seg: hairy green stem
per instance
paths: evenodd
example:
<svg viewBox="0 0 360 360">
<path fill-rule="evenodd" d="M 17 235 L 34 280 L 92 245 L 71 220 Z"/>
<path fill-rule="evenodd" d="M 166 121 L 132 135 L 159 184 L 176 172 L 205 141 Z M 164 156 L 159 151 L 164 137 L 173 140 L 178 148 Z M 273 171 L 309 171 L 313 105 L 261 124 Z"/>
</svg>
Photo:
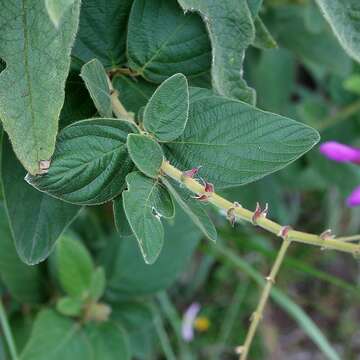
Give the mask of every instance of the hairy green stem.
<svg viewBox="0 0 360 360">
<path fill-rule="evenodd" d="M 12 360 L 17 360 L 19 359 L 17 353 L 16 347 L 7 318 L 6 314 L 1 298 L 0 299 L 0 321 L 4 336 L 6 340 L 11 357 Z"/>
<path fill-rule="evenodd" d="M 319 235 L 302 232 L 294 230 L 289 230 L 286 237 L 290 240 L 311 245 L 319 246 L 323 249 L 331 249 L 349 253 L 358 256 L 360 255 L 360 244 L 353 244 L 346 241 L 342 241 L 342 238 L 335 239 Z M 173 166 L 169 162 L 164 161 L 161 168 L 162 172 L 187 188 L 187 189 L 196 194 L 204 194 L 205 190 L 204 186 L 194 179 L 189 177 L 184 177 L 183 172 Z M 253 223 L 254 212 L 241 207 L 235 207 L 235 204 L 225 199 L 214 192 L 209 197 L 209 202 L 228 213 L 231 209 L 237 217 L 250 223 Z M 261 217 L 256 220 L 256 225 L 280 237 L 283 227 L 283 226 L 265 217 Z"/>
<path fill-rule="evenodd" d="M 279 251 L 270 273 L 270 274 L 266 279 L 266 284 L 263 290 L 257 307 L 254 313 L 252 314 L 250 327 L 247 334 L 243 347 L 241 347 L 240 356 L 239 360 L 246 360 L 253 340 L 257 329 L 260 322 L 263 316 L 264 310 L 272 288 L 281 265 L 283 261 L 287 250 L 290 244 L 290 240 L 287 238 L 285 238 Z"/>
</svg>

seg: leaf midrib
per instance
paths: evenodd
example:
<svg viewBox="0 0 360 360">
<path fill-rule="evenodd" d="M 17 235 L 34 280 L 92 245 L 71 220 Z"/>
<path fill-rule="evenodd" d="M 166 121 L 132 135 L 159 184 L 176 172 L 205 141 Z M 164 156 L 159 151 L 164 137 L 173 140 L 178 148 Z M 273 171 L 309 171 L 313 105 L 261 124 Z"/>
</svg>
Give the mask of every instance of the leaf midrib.
<svg viewBox="0 0 360 360">
<path fill-rule="evenodd" d="M 33 130 L 33 139 L 35 143 L 36 158 L 39 162 L 39 153 L 37 133 L 36 126 L 35 115 L 33 105 L 33 99 L 31 82 L 30 71 L 29 73 L 28 49 L 29 45 L 27 20 L 26 11 L 26 6 L 27 0 L 22 0 L 22 15 L 21 13 L 23 27 L 24 45 L 23 54 L 24 52 L 24 68 L 25 74 L 28 90 L 29 103 L 30 109 L 31 119 Z M 43 159 L 46 160 L 48 159 Z"/>
</svg>

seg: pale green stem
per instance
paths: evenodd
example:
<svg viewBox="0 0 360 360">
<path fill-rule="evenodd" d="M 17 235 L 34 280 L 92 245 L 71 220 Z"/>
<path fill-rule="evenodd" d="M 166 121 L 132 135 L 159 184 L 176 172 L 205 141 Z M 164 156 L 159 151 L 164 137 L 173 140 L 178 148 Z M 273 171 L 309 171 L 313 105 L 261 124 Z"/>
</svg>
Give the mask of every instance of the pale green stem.
<svg viewBox="0 0 360 360">
<path fill-rule="evenodd" d="M 336 114 L 325 119 L 320 123 L 317 127 L 318 130 L 322 131 L 326 130 L 326 129 L 336 125 L 342 121 L 347 119 L 356 114 L 356 113 L 360 113 L 360 100 L 358 100 L 345 107 L 344 108 L 339 110 Z"/>
<path fill-rule="evenodd" d="M 156 307 L 157 306 L 153 306 L 152 309 L 154 317 L 154 323 L 162 349 L 167 360 L 176 360 L 176 357 L 171 345 L 170 342 L 169 338 L 164 328 L 164 326 L 161 315 L 159 311 Z"/>
<path fill-rule="evenodd" d="M 279 251 L 270 273 L 270 274 L 266 279 L 266 284 L 262 292 L 257 308 L 253 314 L 252 314 L 250 327 L 247 334 L 243 347 L 241 347 L 239 360 L 246 360 L 253 340 L 257 329 L 260 322 L 263 316 L 264 310 L 272 288 L 281 265 L 283 261 L 287 250 L 291 242 L 286 238 L 285 238 Z"/>
<path fill-rule="evenodd" d="M 12 360 L 17 360 L 19 359 L 17 353 L 16 347 L 7 318 L 5 310 L 0 296 L 0 321 L 4 336 L 6 340 L 11 357 Z"/>
<path fill-rule="evenodd" d="M 360 252 L 360 245 L 346 242 L 341 240 L 343 238 L 334 239 L 327 237 L 323 237 L 319 235 L 302 232 L 294 230 L 289 230 L 286 237 L 290 240 L 302 243 L 318 246 L 324 249 L 331 249 L 349 253 L 359 256 Z M 205 194 L 205 187 L 193 178 L 183 176 L 183 172 L 173 166 L 169 162 L 164 161 L 161 168 L 162 172 L 180 183 L 193 193 L 198 194 Z M 253 212 L 242 207 L 237 207 L 231 202 L 225 199 L 214 192 L 210 194 L 208 201 L 217 207 L 223 210 L 227 213 L 230 209 L 238 218 L 253 224 L 254 211 Z M 283 227 L 283 226 L 265 217 L 261 217 L 256 220 L 256 225 L 280 237 Z"/>
</svg>

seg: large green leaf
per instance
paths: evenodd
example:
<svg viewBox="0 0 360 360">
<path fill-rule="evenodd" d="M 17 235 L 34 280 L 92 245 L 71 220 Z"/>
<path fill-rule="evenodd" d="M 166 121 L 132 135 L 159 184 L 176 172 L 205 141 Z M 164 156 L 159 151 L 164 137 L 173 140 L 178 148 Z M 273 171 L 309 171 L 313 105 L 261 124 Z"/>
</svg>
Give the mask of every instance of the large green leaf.
<svg viewBox="0 0 360 360">
<path fill-rule="evenodd" d="M 360 2 L 357 0 L 316 0 L 325 18 L 329 23 L 333 31 L 348 54 L 357 61 L 360 62 Z"/>
<path fill-rule="evenodd" d="M 180 208 L 176 208 L 176 216 L 174 220 L 164 223 L 165 235 L 164 246 L 160 255 L 155 264 L 151 266 L 145 264 L 139 251 L 134 237 L 126 237 L 112 236 L 107 243 L 107 247 L 103 250 L 99 261 L 103 264 L 106 269 L 108 281 L 107 294 L 108 298 L 115 300 L 119 298 L 132 296 L 133 297 L 154 293 L 170 286 L 178 277 L 180 272 L 184 270 L 201 238 L 201 233 L 188 217 Z"/>
<path fill-rule="evenodd" d="M 161 148 L 159 144 L 150 137 L 138 134 L 130 134 L 127 139 L 127 146 L 129 154 L 134 163 L 139 170 L 146 175 L 153 178 L 157 178 L 160 172 L 160 168 L 163 162 L 164 156 Z"/>
<path fill-rule="evenodd" d="M 93 59 L 82 67 L 80 76 L 82 77 L 91 96 L 100 115 L 100 116 L 109 118 L 113 117 L 112 108 L 110 89 L 109 82 L 106 72 L 103 66 L 99 60 Z"/>
<path fill-rule="evenodd" d="M 1 9 L 0 26 L 1 39 L 0 46 L 0 57 L 6 61 L 7 67 L 0 75 L 0 115 L 4 128 L 8 133 L 16 154 L 26 169 L 32 174 L 39 174 L 41 161 L 50 159 L 54 151 L 60 111 L 64 100 L 64 88 L 70 65 L 70 51 L 77 30 L 79 13 L 80 1 L 76 0 L 67 13 L 66 17 L 57 30 L 49 17 L 43 0 L 30 3 L 26 1 L 10 0 L 0 0 Z"/>
<path fill-rule="evenodd" d="M 255 30 L 251 14 L 246 0 L 177 0 L 185 11 L 198 11 L 206 24 L 208 29 L 212 45 L 212 76 L 214 89 L 221 95 L 236 98 L 251 103 L 255 103 L 255 94 L 253 89 L 249 88 L 242 76 L 242 67 L 246 49 L 254 41 L 255 35 Z"/>
<path fill-rule="evenodd" d="M 20 357 L 21 360 L 62 360 L 66 359 L 87 360 L 92 359 L 93 352 L 89 340 L 83 332 L 80 323 L 76 322 L 69 318 L 62 316 L 51 310 L 44 310 L 39 313 L 34 324 L 31 336 Z"/>
<path fill-rule="evenodd" d="M 38 191 L 25 182 L 24 179 L 26 172 L 18 161 L 12 149 L 8 138 L 4 135 L 2 150 L 1 165 L 1 170 L 4 198 L 10 225 L 14 240 L 16 249 L 21 259 L 28 264 L 35 264 L 43 260 L 49 255 L 53 248 L 56 241 L 79 213 L 80 207 L 58 200 Z"/>
<path fill-rule="evenodd" d="M 127 330 L 133 355 L 140 359 L 144 359 L 149 358 L 151 353 L 154 348 L 156 337 L 153 320 L 153 314 L 149 304 L 134 300 L 127 302 L 119 302 L 112 304 L 111 320 L 119 324 Z"/>
<path fill-rule="evenodd" d="M 5 209 L 2 203 L 0 203 L 0 276 L 1 280 L 8 289 L 12 296 L 21 302 L 28 303 L 38 302 L 42 300 L 44 294 L 41 286 L 43 280 L 41 276 L 40 268 L 38 266 L 32 267 L 25 265 L 19 258 L 16 252 L 8 223 L 6 217 Z"/>
<path fill-rule="evenodd" d="M 263 111 L 242 102 L 209 94 L 207 90 L 193 90 L 193 100 L 190 105 L 189 119 L 183 135 L 179 138 L 166 144 L 168 157 L 171 162 L 182 170 L 186 170 L 201 165 L 201 176 L 219 187 L 229 187 L 245 184 L 257 180 L 270 173 L 279 170 L 298 158 L 313 147 L 319 141 L 319 134 L 314 130 L 307 126 L 279 115 Z"/>
<path fill-rule="evenodd" d="M 126 60 L 125 50 L 126 46 L 126 36 L 127 20 L 133 0 L 82 0 L 80 19 L 79 31 L 77 35 L 73 51 L 73 55 L 85 63 L 95 58 L 101 61 L 106 68 L 110 68 L 120 64 L 123 64 Z"/>
<path fill-rule="evenodd" d="M 308 29 L 306 25 L 306 17 L 307 5 L 294 5 L 277 6 L 275 11 L 271 13 L 266 22 L 271 32 L 275 37 L 280 46 L 290 49 L 301 61 L 315 69 L 323 72 L 325 71 L 337 74 L 341 76 L 347 75 L 351 70 L 351 60 L 343 50 L 329 29 L 327 28 L 325 20 L 320 17 L 325 26 L 318 32 L 313 32 Z"/>
<path fill-rule="evenodd" d="M 73 297 L 85 299 L 89 294 L 90 289 L 92 282 L 94 270 L 94 266 L 90 255 L 84 245 L 80 241 L 64 234 L 57 244 L 56 251 L 56 259 L 57 271 L 61 285 L 67 294 Z"/>
<path fill-rule="evenodd" d="M 130 14 L 128 32 L 128 58 L 130 67 L 149 80 L 159 83 L 175 73 L 183 73 L 187 76 L 195 76 L 207 71 L 210 67 L 211 58 L 210 53 L 211 50 L 207 33 L 200 19 L 195 14 L 185 15 L 183 13 L 175 0 L 135 0 Z"/>
<path fill-rule="evenodd" d="M 126 175 L 132 170 L 133 166 L 126 149 L 126 137 L 134 129 L 128 122 L 117 119 L 91 119 L 77 122 L 69 126 L 60 132 L 51 165 L 48 173 L 41 176 L 27 176 L 27 181 L 36 188 L 62 200 L 77 204 L 94 205 L 108 201 L 120 194 L 124 188 Z"/>
<path fill-rule="evenodd" d="M 63 16 L 70 7 L 74 4 L 75 0 L 45 0 L 46 7 L 49 15 L 52 21 L 56 27 L 58 27 Z"/>
<path fill-rule="evenodd" d="M 162 181 L 176 201 L 179 205 L 190 218 L 193 222 L 202 232 L 209 240 L 216 241 L 217 237 L 217 232 L 215 227 L 210 218 L 201 204 L 196 200 L 192 198 L 190 194 L 186 190 L 179 188 L 175 189 L 171 183 L 165 178 L 163 178 Z"/>
<path fill-rule="evenodd" d="M 154 93 L 147 104 L 144 111 L 144 128 L 155 136 L 158 140 L 166 142 L 178 138 L 183 132 L 188 118 L 189 104 L 189 92 L 186 77 L 182 74 L 176 74 L 163 82 Z"/>
<path fill-rule="evenodd" d="M 160 217 L 163 216 L 166 218 L 172 217 L 174 213 L 174 207 L 170 196 L 165 188 L 156 180 L 151 179 L 144 176 L 138 172 L 133 172 L 126 177 L 126 181 L 128 189 L 122 194 L 124 208 L 126 216 L 131 228 L 137 239 L 146 264 L 153 264 L 159 255 L 163 245 L 164 233 L 163 226 Z"/>
<path fill-rule="evenodd" d="M 94 324 L 90 324 L 85 327 L 85 331 L 91 344 L 93 355 L 92 360 L 131 360 L 128 338 L 126 333 L 119 325 L 112 322 L 104 322 L 106 323 Z"/>
</svg>

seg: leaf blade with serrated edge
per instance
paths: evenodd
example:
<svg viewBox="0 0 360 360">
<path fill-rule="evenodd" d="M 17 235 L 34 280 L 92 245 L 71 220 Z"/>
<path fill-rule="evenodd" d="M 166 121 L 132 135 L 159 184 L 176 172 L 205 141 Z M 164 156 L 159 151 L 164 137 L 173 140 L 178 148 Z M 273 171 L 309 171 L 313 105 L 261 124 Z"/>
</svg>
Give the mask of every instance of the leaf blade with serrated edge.
<svg viewBox="0 0 360 360">
<path fill-rule="evenodd" d="M 177 167 L 183 170 L 189 169 L 201 165 L 201 175 L 208 181 L 221 188 L 231 187 L 245 184 L 261 178 L 286 166 L 311 149 L 319 140 L 319 135 L 317 131 L 303 124 L 279 115 L 263 111 L 241 101 L 213 95 L 208 90 L 198 89 L 191 89 L 189 119 L 183 135 L 174 141 L 164 144 L 164 151 L 167 158 Z"/>
<path fill-rule="evenodd" d="M 54 151 L 60 111 L 64 101 L 64 92 L 65 82 L 70 66 L 70 53 L 78 25 L 80 1 L 77 0 L 67 12 L 68 16 L 61 23 L 57 30 L 46 12 L 45 1 L 37 1 L 27 5 L 25 1 L 1 0 L 0 4 L 2 11 L 0 19 L 0 30 L 2 39 L 0 43 L 0 57 L 5 60 L 7 67 L 0 75 L 0 117 L 5 130 L 8 133 L 15 152 L 23 165 L 31 174 L 38 174 L 40 170 L 40 162 L 51 158 Z M 9 92 L 9 83 L 12 88 Z"/>
<path fill-rule="evenodd" d="M 26 172 L 20 164 L 11 148 L 8 138 L 4 133 L 1 158 L 1 177 L 5 204 L 13 238 L 17 252 L 22 261 L 30 265 L 36 264 L 44 260 L 51 252 L 57 240 L 79 214 L 81 207 L 63 202 L 35 189 L 27 184 L 24 180 Z M 20 202 L 22 206 L 19 207 Z"/>
<path fill-rule="evenodd" d="M 214 89 L 221 95 L 242 100 L 252 104 L 255 103 L 255 92 L 252 88 L 248 87 L 242 76 L 242 67 L 246 49 L 254 41 L 255 35 L 255 30 L 251 14 L 246 0 L 177 0 L 185 11 L 195 11 L 199 12 L 207 26 L 212 46 L 212 79 Z"/>
<path fill-rule="evenodd" d="M 126 139 L 128 134 L 136 130 L 129 122 L 118 119 L 91 119 L 76 122 L 62 130 L 59 135 L 53 159 L 47 174 L 40 176 L 27 175 L 26 180 L 33 186 L 39 190 L 67 202 L 83 205 L 97 205 L 111 200 L 121 193 L 125 185 L 125 177 L 134 168 L 126 148 Z"/>
<path fill-rule="evenodd" d="M 174 207 L 170 196 L 165 188 L 157 181 L 146 177 L 138 172 L 133 172 L 126 177 L 126 181 L 128 188 L 122 195 L 124 208 L 126 216 L 132 230 L 137 238 L 139 246 L 144 258 L 145 262 L 149 264 L 153 264 L 159 255 L 163 246 L 164 236 L 164 230 L 159 216 L 171 217 Z"/>
<path fill-rule="evenodd" d="M 162 181 L 176 201 L 195 224 L 209 240 L 213 241 L 217 241 L 217 232 L 215 227 L 205 210 L 202 208 L 201 204 L 198 204 L 195 199 L 191 198 L 190 195 L 181 189 L 175 189 L 172 185 L 166 178 L 162 177 Z"/>
<path fill-rule="evenodd" d="M 100 115 L 105 118 L 111 118 L 113 115 L 112 111 L 111 94 L 109 82 L 105 69 L 98 59 L 94 59 L 82 66 L 80 76 L 84 81 L 94 103 Z"/>
<path fill-rule="evenodd" d="M 129 154 L 132 160 L 136 166 L 141 172 L 150 177 L 155 178 L 159 175 L 161 166 L 164 159 L 162 149 L 158 143 L 152 139 L 150 137 L 138 134 L 129 134 L 127 138 L 127 146 Z"/>
<path fill-rule="evenodd" d="M 156 90 L 146 105 L 144 112 L 144 128 L 159 140 L 164 142 L 173 140 L 179 137 L 184 131 L 188 117 L 189 105 L 189 93 L 187 79 L 183 74 L 176 74 L 163 82 Z"/>
</svg>

